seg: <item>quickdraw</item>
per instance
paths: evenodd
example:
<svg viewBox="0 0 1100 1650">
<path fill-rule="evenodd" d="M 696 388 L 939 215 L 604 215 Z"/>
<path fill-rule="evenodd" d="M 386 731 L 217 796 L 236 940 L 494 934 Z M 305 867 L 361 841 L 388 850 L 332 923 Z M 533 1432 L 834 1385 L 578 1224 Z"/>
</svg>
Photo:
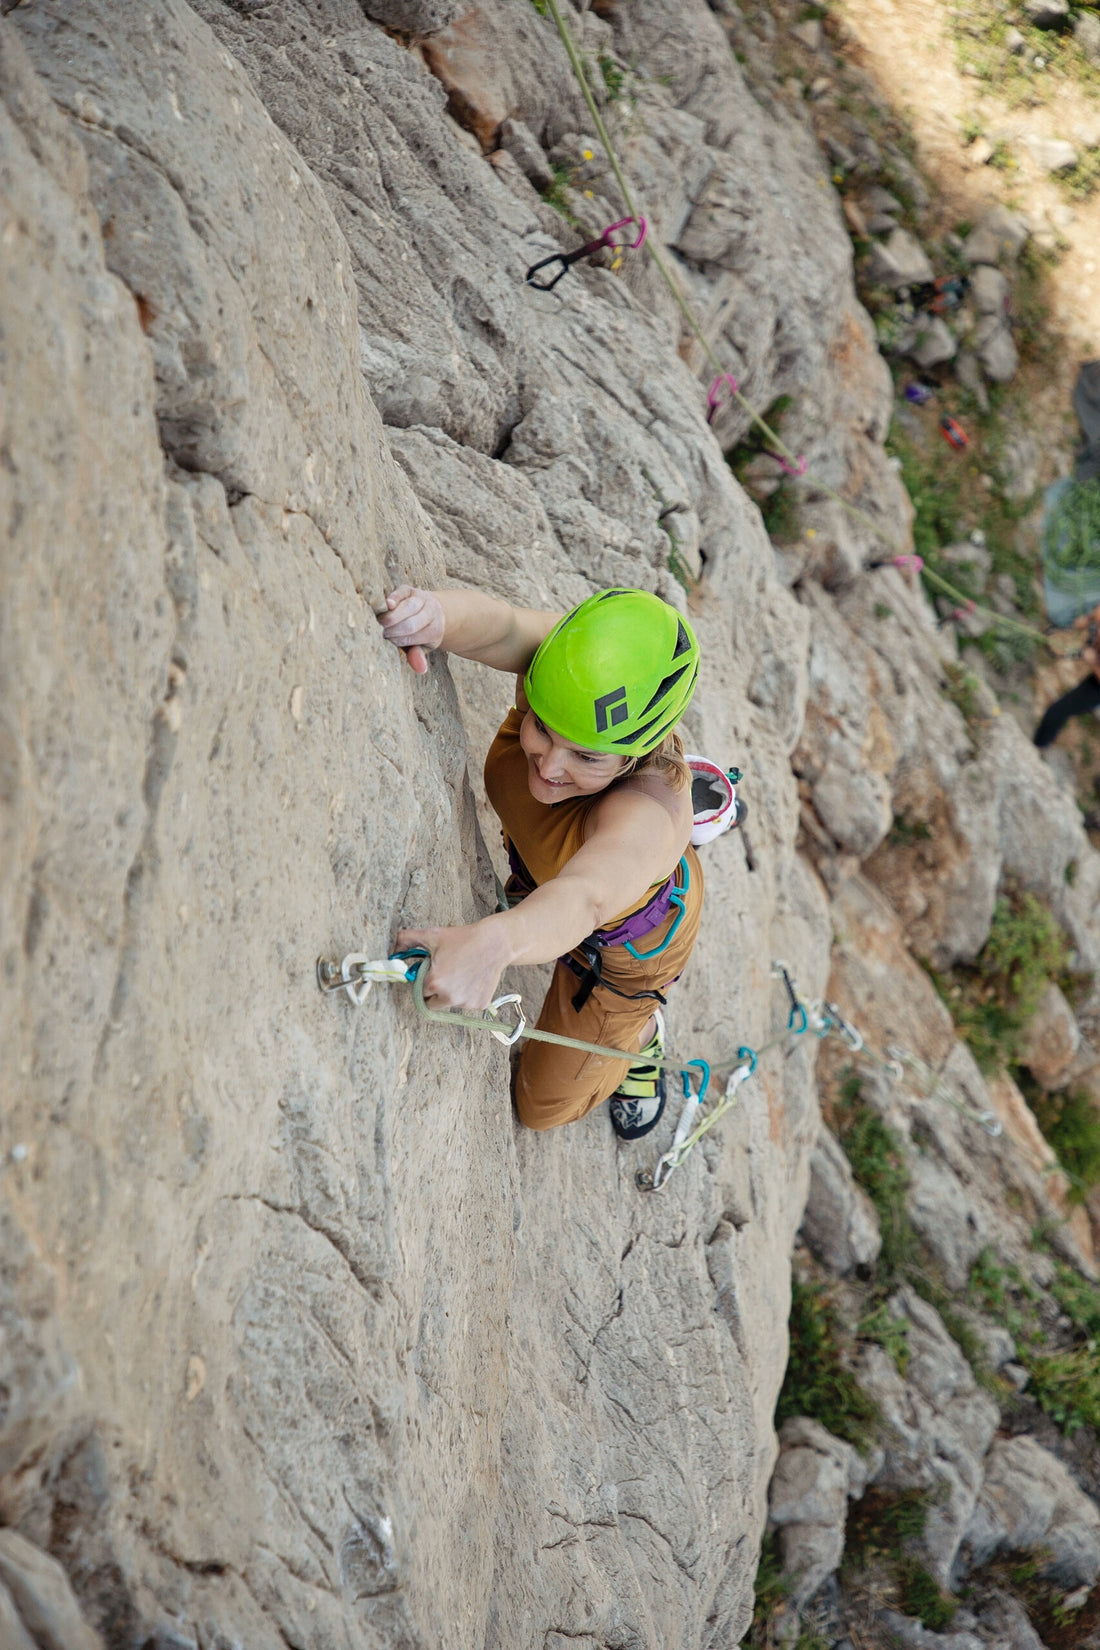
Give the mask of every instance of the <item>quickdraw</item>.
<svg viewBox="0 0 1100 1650">
<path fill-rule="evenodd" d="M 631 215 L 606 227 L 597 238 L 570 252 L 553 254 L 529 267 L 524 281 L 538 291 L 551 291 L 575 263 L 606 248 L 619 250 L 640 248 L 646 238 L 647 226 L 645 218 Z M 617 233 L 633 223 L 638 231 L 635 239 L 615 239 Z M 540 271 L 546 270 L 556 265 L 560 266 L 551 279 L 536 279 Z"/>
<path fill-rule="evenodd" d="M 783 982 L 788 1001 L 787 1027 L 756 1050 L 744 1044 L 738 1048 L 720 1100 L 704 1113 L 711 1082 L 712 1063 L 698 1057 L 684 1062 L 664 1056 L 648 1062 L 680 1074 L 684 1102 L 671 1143 L 652 1170 L 639 1170 L 634 1184 L 643 1192 L 661 1192 L 676 1169 L 681 1167 L 700 1140 L 737 1104 L 741 1088 L 753 1076 L 763 1053 L 810 1031 L 820 1039 L 836 1034 L 853 1054 L 862 1054 L 901 1082 L 906 1067 L 920 1076 L 928 1098 L 945 1102 L 997 1138 L 1003 1127 L 993 1111 L 978 1111 L 958 1100 L 941 1078 L 909 1052 L 891 1044 L 884 1059 L 867 1049 L 862 1035 L 832 1001 L 802 1002 L 788 964 L 777 960 L 770 972 Z M 495 998 L 484 1014 L 431 1009 L 424 998 L 424 984 L 430 964 L 430 953 L 419 947 L 373 961 L 363 953 L 350 953 L 338 962 L 319 959 L 316 966 L 317 985 L 325 995 L 343 991 L 355 1007 L 362 1006 L 373 983 L 410 983 L 417 1014 L 431 1022 L 485 1030 L 502 1045 L 511 1046 L 525 1038 L 632 1062 L 637 1053 L 550 1032 L 528 1025 L 520 994 L 512 991 Z"/>
</svg>

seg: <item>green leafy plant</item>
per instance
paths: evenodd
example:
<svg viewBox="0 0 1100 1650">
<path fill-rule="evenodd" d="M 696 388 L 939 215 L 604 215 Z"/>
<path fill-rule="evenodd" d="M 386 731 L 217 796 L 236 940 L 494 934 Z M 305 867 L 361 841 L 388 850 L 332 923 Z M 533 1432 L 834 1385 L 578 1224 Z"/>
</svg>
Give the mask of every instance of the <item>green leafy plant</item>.
<svg viewBox="0 0 1100 1650">
<path fill-rule="evenodd" d="M 1046 1094 L 1032 1089 L 1026 1096 L 1044 1136 L 1053 1148 L 1070 1181 L 1069 1202 L 1076 1204 L 1083 1203 L 1090 1190 L 1100 1182 L 1100 1113 L 1088 1095 L 1073 1090 Z"/>
<path fill-rule="evenodd" d="M 882 1346 L 893 1360 L 903 1378 L 907 1371 L 910 1355 L 908 1343 L 909 1320 L 897 1316 L 891 1311 L 887 1302 L 883 1300 L 862 1317 L 857 1326 L 857 1335 L 860 1339 L 872 1341 Z"/>
<path fill-rule="evenodd" d="M 622 97 L 626 80 L 626 72 L 608 53 L 600 53 L 596 58 L 609 101 L 613 103 Z"/>
<path fill-rule="evenodd" d="M 930 840 L 933 835 L 931 827 L 926 821 L 913 818 L 903 810 L 895 815 L 887 840 L 892 845 L 907 847 Z"/>
<path fill-rule="evenodd" d="M 543 191 L 543 199 L 574 227 L 578 227 L 578 220 L 570 204 L 568 192 L 573 182 L 573 174 L 571 168 L 559 163 L 552 163 L 553 182 Z"/>
<path fill-rule="evenodd" d="M 834 1306 L 821 1286 L 796 1276 L 792 1277 L 792 1301 L 789 1327 L 790 1351 L 786 1373 L 774 1416 L 777 1426 L 790 1417 L 808 1416 L 820 1422 L 827 1430 L 865 1452 L 872 1442 L 879 1409 L 861 1388 L 844 1362 L 840 1331 Z"/>
<path fill-rule="evenodd" d="M 909 1179 L 901 1142 L 876 1111 L 862 1099 L 859 1082 L 855 1079 L 844 1086 L 837 1109 L 838 1132 L 856 1180 L 869 1196 L 879 1217 L 882 1245 L 877 1274 L 880 1284 L 887 1287 L 905 1276 L 917 1253 L 917 1239 L 905 1208 Z"/>
<path fill-rule="evenodd" d="M 1025 1030 L 1049 981 L 1065 976 L 1069 948 L 1065 937 L 1049 910 L 1034 894 L 1010 891 L 996 903 L 989 937 L 975 964 L 942 975 L 928 967 L 927 971 L 981 1069 L 988 1073 L 1016 1064 Z"/>
<path fill-rule="evenodd" d="M 1056 181 L 1071 199 L 1079 201 L 1087 199 L 1093 195 L 1100 186 L 1100 148 L 1093 147 L 1087 149 L 1080 155 L 1076 165 L 1055 175 Z"/>
<path fill-rule="evenodd" d="M 905 1614 L 918 1617 L 925 1628 L 937 1634 L 951 1625 L 957 1609 L 957 1602 L 943 1591 L 927 1568 L 914 1559 L 906 1557 L 898 1564 L 898 1580 L 900 1585 L 902 1607 Z"/>
<path fill-rule="evenodd" d="M 1091 1340 L 1066 1352 L 1026 1354 L 1024 1361 L 1030 1376 L 1029 1392 L 1068 1437 L 1085 1424 L 1100 1432 L 1100 1361 L 1095 1340 Z"/>
</svg>

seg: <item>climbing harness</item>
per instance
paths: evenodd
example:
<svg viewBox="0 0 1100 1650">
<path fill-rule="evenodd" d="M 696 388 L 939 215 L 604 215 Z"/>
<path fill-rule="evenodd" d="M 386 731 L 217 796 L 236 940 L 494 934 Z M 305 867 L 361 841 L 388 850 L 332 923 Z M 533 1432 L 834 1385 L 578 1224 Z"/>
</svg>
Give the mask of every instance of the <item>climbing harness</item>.
<svg viewBox="0 0 1100 1650">
<path fill-rule="evenodd" d="M 525 274 L 525 282 L 539 291 L 551 291 L 576 262 L 594 255 L 605 248 L 634 250 L 641 247 L 646 238 L 647 230 L 646 220 L 641 217 L 628 216 L 606 227 L 597 238 L 568 253 L 556 253 L 530 266 Z M 636 225 L 637 231 L 636 239 L 616 238 L 618 232 L 625 230 L 630 225 Z M 547 270 L 556 265 L 561 265 L 551 278 L 536 279 L 540 271 Z"/>
<path fill-rule="evenodd" d="M 893 549 L 896 545 L 870 513 L 806 470 L 804 459 L 792 452 L 741 391 L 735 378 L 728 373 L 686 298 L 655 237 L 648 244 L 651 258 L 688 328 L 701 347 L 708 363 L 716 375 L 707 399 L 707 423 L 712 422 L 721 402 L 718 386 L 723 383 L 753 424 L 763 435 L 771 455 L 801 469 L 787 473 L 803 475 L 808 484 L 870 530 L 876 538 Z M 625 205 L 633 221 L 642 222 L 634 198 L 608 134 L 571 33 L 561 13 L 558 0 L 545 0 L 546 9 L 555 25 Z M 1044 633 L 986 607 L 977 607 L 992 624 L 1026 636 L 1058 653 Z M 967 596 L 926 566 L 921 571 L 927 581 L 955 601 L 966 602 Z"/>
</svg>

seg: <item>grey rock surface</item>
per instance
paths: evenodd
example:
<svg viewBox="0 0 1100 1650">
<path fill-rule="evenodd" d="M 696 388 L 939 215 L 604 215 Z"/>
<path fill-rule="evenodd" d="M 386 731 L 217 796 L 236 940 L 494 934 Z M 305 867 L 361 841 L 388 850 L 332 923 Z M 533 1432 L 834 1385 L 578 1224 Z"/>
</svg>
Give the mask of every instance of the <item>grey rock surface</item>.
<svg viewBox="0 0 1100 1650">
<path fill-rule="evenodd" d="M 1036 27 L 1046 29 L 1061 28 L 1069 18 L 1069 0 L 1024 0 L 1023 11 L 1025 18 Z"/>
<path fill-rule="evenodd" d="M 879 1620 L 893 1642 L 903 1650 L 987 1650 L 986 1642 L 975 1633 L 968 1631 L 937 1633 L 925 1628 L 919 1620 L 906 1617 L 894 1610 L 887 1610 L 880 1613 Z"/>
<path fill-rule="evenodd" d="M 1021 1058 L 1041 1087 L 1049 1091 L 1060 1088 L 1068 1078 L 1081 1045 L 1081 1033 L 1072 1009 L 1054 981 L 1048 983 L 1034 1015 L 1026 1028 Z"/>
<path fill-rule="evenodd" d="M 997 1440 L 987 1455 L 982 1491 L 965 1534 L 968 1560 L 981 1565 L 999 1550 L 1020 1551 L 1045 1550 L 1043 1568 L 1064 1590 L 1093 1585 L 1100 1570 L 1100 1511 L 1075 1483 L 1064 1465 L 1033 1439 L 1024 1436 Z"/>
<path fill-rule="evenodd" d="M 803 1240 L 829 1270 L 841 1277 L 858 1268 L 871 1266 L 878 1257 L 882 1243 L 877 1214 L 867 1194 L 855 1182 L 849 1162 L 833 1133 L 823 1124 L 810 1161 L 810 1186 L 800 1234 Z"/>
<path fill-rule="evenodd" d="M 1100 61 L 1100 19 L 1094 12 L 1082 12 L 1074 20 L 1074 38 L 1088 58 L 1094 62 Z"/>
<path fill-rule="evenodd" d="M 916 337 L 905 353 L 923 370 L 930 370 L 953 359 L 958 347 L 956 339 L 945 321 L 939 316 L 924 317 L 916 328 Z"/>
<path fill-rule="evenodd" d="M 791 1581 L 791 1607 L 797 1611 L 837 1568 L 842 1557 L 849 1496 L 859 1498 L 867 1480 L 867 1465 L 852 1445 L 833 1436 L 817 1422 L 801 1416 L 785 1422 L 779 1434 L 780 1453 L 769 1488 L 769 1524 L 778 1530 L 781 1558 Z"/>
<path fill-rule="evenodd" d="M 0 1623 L 7 1612 L 12 1637 L 4 1637 L 5 1650 L 19 1650 L 20 1626 L 29 1641 L 43 1650 L 103 1650 L 103 1640 L 84 1621 L 64 1568 L 13 1529 L 0 1529 L 0 1583 L 6 1603 L 0 1602 Z"/>
<path fill-rule="evenodd" d="M 1015 260 L 1029 236 L 1029 229 L 1020 216 L 1006 207 L 999 205 L 990 209 L 966 238 L 963 249 L 965 257 L 973 265 L 996 264 L 1004 260 Z"/>
<path fill-rule="evenodd" d="M 1039 167 L 1044 171 L 1052 173 L 1070 170 L 1078 164 L 1077 150 L 1068 140 L 1038 135 L 1029 135 L 1024 140 L 1024 144 Z"/>
<path fill-rule="evenodd" d="M 909 232 L 897 227 L 884 243 L 874 246 L 869 262 L 867 276 L 871 284 L 883 285 L 896 289 L 907 285 L 933 280 L 934 271 L 925 251 Z"/>
<path fill-rule="evenodd" d="M 983 1461 L 999 1420 L 997 1405 L 976 1383 L 972 1371 L 934 1309 L 905 1287 L 891 1301 L 890 1310 L 907 1325 L 909 1364 L 904 1379 L 883 1347 L 869 1344 L 863 1351 L 857 1374 L 861 1384 L 879 1404 L 884 1420 L 885 1462 L 875 1485 L 897 1490 L 918 1487 L 934 1491 L 923 1538 L 930 1570 L 945 1587 L 951 1580 L 959 1547 L 972 1522 L 983 1483 Z"/>
<path fill-rule="evenodd" d="M 733 402 L 706 426 L 708 372 L 647 256 L 577 266 L 552 296 L 525 287 L 524 270 L 622 209 L 552 24 L 526 3 L 395 4 L 286 0 L 279 4 L 26 0 L 0 20 L 5 492 L 0 1042 L 9 1084 L 0 1139 L 0 1526 L 65 1571 L 87 1630 L 110 1644 L 536 1649 L 574 1642 L 707 1650 L 745 1631 L 776 1443 L 771 1422 L 785 1358 L 789 1264 L 820 1129 L 811 1040 L 766 1055 L 738 1105 L 655 1200 L 634 1184 L 649 1154 L 616 1146 L 602 1114 L 549 1138 L 517 1130 L 497 1046 L 419 1023 L 406 993 L 377 986 L 359 1009 L 315 991 L 316 956 L 387 952 L 403 924 L 470 921 L 491 909 L 499 835 L 480 788 L 480 759 L 514 686 L 455 659 L 415 679 L 380 641 L 371 611 L 397 580 L 468 583 L 534 606 L 566 606 L 609 582 L 649 587 L 694 615 L 708 670 L 684 728 L 692 746 L 746 767 L 751 822 L 711 848 L 703 940 L 669 1010 L 675 1047 L 710 1052 L 767 1042 L 789 1009 L 770 963 L 784 955 L 809 998 L 824 992 L 833 931 L 849 1000 L 881 1045 L 906 1039 L 979 1106 L 988 1102 L 896 929 L 943 963 L 981 948 L 1002 867 L 1048 897 L 1087 967 L 1100 965 L 1099 870 L 1075 811 L 1016 729 L 973 730 L 940 691 L 953 644 L 900 572 L 863 572 L 905 530 L 910 508 L 884 451 L 892 385 L 851 285 L 851 246 L 807 124 L 747 82 L 717 14 L 699 0 L 653 0 L 572 18 L 582 46 L 633 75 L 630 99 L 602 104 L 651 226 L 716 346 L 755 404 L 795 394 L 783 436 L 862 517 L 804 486 L 798 569 L 782 563 L 724 457 L 748 426 Z M 961 1271 L 981 1243 L 1015 1241 L 1000 1206 L 1011 1188 L 1045 1211 L 1041 1179 L 1004 1165 L 972 1120 L 884 1082 L 875 1098 L 909 1137 L 918 1122 L 933 1172 L 912 1198 L 938 1258 Z M 920 1357 L 898 1391 L 878 1372 L 902 1425 L 891 1481 L 949 1485 L 936 1547 L 945 1565 L 972 1497 L 988 1414 L 917 1304 L 901 1300 Z M 542 155 L 573 167 L 579 231 L 538 196 Z M 926 860 L 889 839 L 900 810 L 935 824 Z M 0 1589 L 1 1631 L 38 1637 L 11 1578 Z M 853 1265 L 874 1246 L 855 1197 L 842 1222 Z M 896 151 L 890 161 L 916 200 L 922 184 Z M 509 981 L 537 1002 L 545 969 Z"/>
</svg>

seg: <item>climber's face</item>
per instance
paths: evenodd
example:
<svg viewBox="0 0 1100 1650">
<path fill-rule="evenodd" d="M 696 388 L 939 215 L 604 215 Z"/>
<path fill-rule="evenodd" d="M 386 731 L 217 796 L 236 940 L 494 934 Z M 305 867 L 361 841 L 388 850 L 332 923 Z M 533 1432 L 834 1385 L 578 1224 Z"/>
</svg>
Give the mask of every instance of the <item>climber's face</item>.
<svg viewBox="0 0 1100 1650">
<path fill-rule="evenodd" d="M 544 725 L 529 709 L 521 724 L 520 741 L 527 758 L 529 787 L 533 797 L 540 802 L 552 803 L 571 797 L 594 794 L 604 789 L 630 765 L 628 757 L 588 751 L 565 740 Z"/>
</svg>

